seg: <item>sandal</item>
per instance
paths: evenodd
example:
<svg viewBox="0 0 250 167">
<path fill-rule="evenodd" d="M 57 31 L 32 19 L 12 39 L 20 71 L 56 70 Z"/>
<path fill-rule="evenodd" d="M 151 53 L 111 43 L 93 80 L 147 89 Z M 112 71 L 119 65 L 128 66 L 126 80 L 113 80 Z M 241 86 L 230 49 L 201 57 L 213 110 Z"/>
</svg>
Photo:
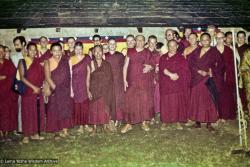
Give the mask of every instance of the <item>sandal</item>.
<svg viewBox="0 0 250 167">
<path fill-rule="evenodd" d="M 86 130 L 84 131 L 91 132 L 93 131 L 93 128 L 88 126 L 87 124 L 84 129 Z"/>
<path fill-rule="evenodd" d="M 57 133 L 54 137 L 54 138 L 56 141 L 61 139 L 61 138 Z"/>
<path fill-rule="evenodd" d="M 28 137 L 24 137 L 22 141 L 23 144 L 28 144 L 29 142 L 29 138 Z"/>
<path fill-rule="evenodd" d="M 34 135 L 30 137 L 32 140 L 44 140 L 45 138 L 45 137 L 37 135 Z"/>
<path fill-rule="evenodd" d="M 131 130 L 132 130 L 132 126 L 129 124 L 126 125 L 122 128 L 121 133 L 124 134 Z"/>
<path fill-rule="evenodd" d="M 163 123 L 160 129 L 163 131 L 167 130 L 167 124 L 165 123 Z"/>
<path fill-rule="evenodd" d="M 149 126 L 145 123 L 143 123 L 141 127 L 144 131 L 149 131 L 150 130 Z"/>
</svg>

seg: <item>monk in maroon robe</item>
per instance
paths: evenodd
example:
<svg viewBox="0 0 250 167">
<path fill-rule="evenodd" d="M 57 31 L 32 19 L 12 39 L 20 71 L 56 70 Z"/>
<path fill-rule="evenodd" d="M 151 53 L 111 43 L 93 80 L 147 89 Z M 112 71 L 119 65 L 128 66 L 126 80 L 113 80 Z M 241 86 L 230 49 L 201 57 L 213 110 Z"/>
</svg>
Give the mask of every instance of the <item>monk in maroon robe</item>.
<svg viewBox="0 0 250 167">
<path fill-rule="evenodd" d="M 109 52 L 105 54 L 105 60 L 109 62 L 110 63 L 112 67 L 112 71 L 114 80 L 115 91 L 116 105 L 116 109 L 115 114 L 116 126 L 118 123 L 118 121 L 122 121 L 123 120 L 124 104 L 124 95 L 123 76 L 123 75 L 124 55 L 116 50 L 116 43 L 115 39 L 111 38 L 108 41 L 109 48 Z"/>
<path fill-rule="evenodd" d="M 95 60 L 91 61 L 91 62 L 87 67 L 87 80 L 86 80 L 88 96 L 90 100 L 89 112 L 90 116 L 90 121 L 89 123 L 94 125 L 94 129 L 92 134 L 93 136 L 96 132 L 96 125 L 103 125 L 106 132 L 110 130 L 107 125 L 108 125 L 110 120 L 114 120 L 115 118 L 115 100 L 114 83 L 112 71 L 112 67 L 111 67 L 110 63 L 105 60 L 103 60 L 103 49 L 101 45 L 96 45 L 95 47 L 94 45 L 93 53 L 95 57 Z"/>
<path fill-rule="evenodd" d="M 200 47 L 198 44 L 198 35 L 196 33 L 192 33 L 188 36 L 188 40 L 189 44 L 188 47 L 186 47 L 183 53 L 184 58 L 185 56 L 186 61 L 188 61 L 191 56 L 197 51 L 194 51 Z M 188 71 L 185 76 L 186 77 L 185 81 L 186 80 L 187 87 L 186 96 L 186 102 L 187 106 L 189 105 L 191 92 L 191 75 L 190 71 Z M 185 125 L 189 126 L 193 125 L 193 122 L 188 118 L 190 118 L 190 114 L 188 109 L 187 111 L 188 119 L 189 119 L 187 124 Z"/>
<path fill-rule="evenodd" d="M 151 54 L 148 49 L 144 48 L 145 42 L 145 37 L 139 34 L 136 38 L 136 47 L 134 48 L 128 49 L 127 57 L 125 58 L 125 62 L 123 71 L 124 83 L 124 90 L 126 91 L 125 98 L 125 107 L 124 118 L 127 124 L 122 128 L 121 133 L 125 133 L 132 129 L 132 125 L 130 124 L 142 123 L 142 129 L 145 131 L 150 131 L 149 127 L 146 121 L 151 120 L 154 116 L 153 93 L 152 95 L 153 90 L 152 85 L 152 78 L 150 72 L 153 69 L 151 64 L 150 66 L 150 60 Z"/>
<path fill-rule="evenodd" d="M 13 106 L 17 106 L 17 99 L 14 101 L 12 96 L 13 92 L 11 88 L 15 76 L 16 70 L 15 66 L 14 65 L 11 61 L 4 58 L 4 47 L 0 45 L 0 102 L 0 140 L 10 140 L 10 138 L 8 138 L 8 132 L 13 131 L 17 129 L 17 107 L 13 107 Z M 14 114 L 16 117 L 15 119 L 13 116 Z"/>
<path fill-rule="evenodd" d="M 22 125 L 24 137 L 22 142 L 24 143 L 28 143 L 29 141 L 29 136 L 32 139 L 36 140 L 40 140 L 45 139 L 37 134 L 39 133 L 37 132 L 44 131 L 45 126 L 45 122 L 44 115 L 45 111 L 43 97 L 41 93 L 40 89 L 42 86 L 44 78 L 44 73 L 43 68 L 40 64 L 39 59 L 35 58 L 37 53 L 37 47 L 35 43 L 29 43 L 27 46 L 28 56 L 23 59 L 20 60 L 18 66 L 21 80 L 26 86 L 26 88 L 25 92 L 22 96 L 21 102 L 22 110 Z M 27 71 L 25 72 L 25 68 L 23 62 L 24 64 L 25 62 Z M 40 104 L 38 110 L 38 99 Z M 37 112 L 40 111 L 39 113 Z"/>
<path fill-rule="evenodd" d="M 48 42 L 48 38 L 44 36 L 40 37 L 39 41 L 40 47 L 41 45 L 38 56 L 38 60 L 41 62 L 45 62 L 43 61 L 46 60 L 52 57 L 51 51 L 47 48 Z"/>
<path fill-rule="evenodd" d="M 184 30 L 184 35 L 182 39 L 181 38 L 181 42 L 184 46 L 186 48 L 190 45 L 189 41 L 189 37 L 192 32 L 192 28 L 188 27 L 187 26 Z"/>
<path fill-rule="evenodd" d="M 250 48 L 248 44 L 246 42 L 246 33 L 243 31 L 239 31 L 237 34 L 237 41 L 236 48 L 238 52 L 240 57 L 240 61 L 242 62 L 244 55 L 245 52 Z M 243 87 L 239 89 L 240 96 L 242 104 L 243 110 L 246 111 L 248 110 L 247 104 L 248 104 L 247 100 L 246 93 L 244 85 L 243 86 Z"/>
<path fill-rule="evenodd" d="M 89 132 L 93 130 L 88 126 L 89 120 L 89 100 L 87 94 L 86 83 L 87 69 L 87 65 L 90 63 L 91 59 L 88 55 L 84 55 L 83 52 L 83 44 L 80 42 L 76 42 L 75 45 L 75 51 L 73 52 L 77 53 L 74 56 L 70 57 L 71 77 L 72 87 L 71 96 L 73 99 L 74 106 L 73 115 L 73 122 L 74 126 L 81 126 L 78 130 L 79 134 L 84 132 L 83 125 L 85 126 L 85 130 Z"/>
<path fill-rule="evenodd" d="M 148 38 L 148 43 L 149 47 L 148 48 L 151 53 L 151 56 L 150 61 L 152 61 L 152 64 L 154 68 L 151 73 L 152 73 L 153 90 L 154 102 L 154 111 L 155 113 L 159 113 L 160 111 L 160 99 L 159 82 L 159 76 L 158 71 L 159 73 L 159 67 L 160 53 L 156 50 L 157 38 L 156 36 L 152 35 L 151 34 Z M 154 119 L 152 122 L 153 123 Z"/>
<path fill-rule="evenodd" d="M 191 97 L 190 101 L 189 106 L 190 119 L 196 122 L 195 128 L 201 128 L 201 122 L 207 123 L 207 128 L 212 131 L 215 129 L 211 125 L 211 123 L 216 122 L 218 118 L 218 113 L 216 107 L 216 101 L 213 101 L 212 98 L 211 93 L 206 85 L 206 83 L 210 77 L 212 77 L 215 68 L 217 63 L 217 55 L 218 51 L 214 48 L 210 47 L 211 37 L 208 33 L 202 33 L 201 39 L 202 47 L 195 50 L 195 53 L 189 57 L 189 66 L 191 73 Z"/>
<path fill-rule="evenodd" d="M 68 59 L 73 56 L 75 55 L 74 49 L 75 43 L 75 38 L 73 37 L 68 37 L 67 40 L 68 50 L 65 50 L 65 57 L 69 58 Z"/>
<path fill-rule="evenodd" d="M 236 101 L 235 78 L 234 65 L 234 60 L 233 53 L 232 49 L 224 45 L 224 40 L 225 36 L 223 32 L 220 32 L 216 34 L 217 43 L 216 48 L 218 50 L 220 59 L 218 59 L 222 61 L 218 62 L 218 64 L 216 69 L 218 75 L 215 75 L 216 80 L 214 81 L 218 81 L 217 84 L 217 88 L 219 92 L 219 104 L 218 108 L 219 114 L 219 118 L 223 121 L 229 119 L 235 119 L 236 117 L 236 108 L 237 110 Z"/>
<path fill-rule="evenodd" d="M 187 121 L 187 111 L 186 94 L 187 86 L 186 82 L 187 82 L 185 75 L 188 74 L 189 69 L 188 68 L 187 62 L 181 54 L 177 52 L 178 45 L 175 40 L 168 41 L 168 48 L 169 52 L 163 55 L 160 59 L 159 72 L 160 76 L 159 81 L 160 85 L 161 103 L 160 101 L 161 117 L 162 125 L 161 130 L 165 130 L 167 123 L 177 123 L 177 129 L 183 129 L 179 123 L 183 123 Z"/>
<path fill-rule="evenodd" d="M 72 127 L 72 100 L 70 96 L 70 68 L 69 63 L 67 59 L 63 57 L 62 47 L 59 43 L 55 43 L 51 45 L 52 56 L 53 55 L 50 59 L 46 60 L 44 65 L 46 82 L 48 82 L 52 93 L 49 97 L 47 112 L 47 122 L 46 131 L 55 133 L 55 140 L 61 139 L 59 138 L 68 136 L 68 128 Z M 62 133 L 57 133 L 62 130 Z"/>
</svg>

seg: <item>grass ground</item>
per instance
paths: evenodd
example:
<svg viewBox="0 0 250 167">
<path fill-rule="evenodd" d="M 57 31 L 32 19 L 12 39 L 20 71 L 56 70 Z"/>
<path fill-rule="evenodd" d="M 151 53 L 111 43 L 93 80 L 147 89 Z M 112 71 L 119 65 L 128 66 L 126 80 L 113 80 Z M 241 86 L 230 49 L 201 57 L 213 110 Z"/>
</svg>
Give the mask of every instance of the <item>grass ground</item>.
<svg viewBox="0 0 250 167">
<path fill-rule="evenodd" d="M 178 130 L 173 126 L 169 126 L 168 130 L 164 131 L 160 131 L 160 124 L 154 124 L 149 132 L 143 132 L 138 124 L 132 130 L 126 134 L 115 133 L 113 134 L 106 134 L 100 130 L 96 136 L 91 137 L 87 132 L 81 135 L 77 135 L 76 128 L 70 131 L 73 136 L 57 141 L 53 140 L 52 135 L 46 134 L 46 140 L 42 141 L 32 141 L 28 144 L 24 145 L 20 143 L 21 137 L 15 137 L 15 142 L 4 143 L 0 143 L 0 160 L 4 158 L 13 159 L 33 159 L 54 158 L 59 160 L 58 165 L 43 165 L 39 164 L 23 165 L 11 164 L 13 165 L 0 164 L 0 166 L 47 166 L 70 167 L 76 166 L 83 167 L 143 167 L 200 167 L 250 167 L 250 157 L 246 157 L 242 154 L 236 155 L 230 155 L 230 149 L 238 144 L 239 140 L 237 126 L 236 122 L 226 122 L 228 123 L 218 125 L 214 134 L 210 132 L 204 127 L 201 129 L 195 129 L 186 127 L 182 130 Z"/>
</svg>

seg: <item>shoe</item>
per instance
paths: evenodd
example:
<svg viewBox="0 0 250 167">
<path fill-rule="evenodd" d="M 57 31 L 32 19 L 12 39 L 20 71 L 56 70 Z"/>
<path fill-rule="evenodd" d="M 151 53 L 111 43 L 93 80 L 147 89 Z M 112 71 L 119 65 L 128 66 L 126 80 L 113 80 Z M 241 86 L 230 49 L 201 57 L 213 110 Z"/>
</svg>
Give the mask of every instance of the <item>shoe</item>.
<svg viewBox="0 0 250 167">
<path fill-rule="evenodd" d="M 126 125 L 122 128 L 121 133 L 124 134 L 128 132 L 128 131 L 132 130 L 132 126 L 130 125 Z"/>
</svg>

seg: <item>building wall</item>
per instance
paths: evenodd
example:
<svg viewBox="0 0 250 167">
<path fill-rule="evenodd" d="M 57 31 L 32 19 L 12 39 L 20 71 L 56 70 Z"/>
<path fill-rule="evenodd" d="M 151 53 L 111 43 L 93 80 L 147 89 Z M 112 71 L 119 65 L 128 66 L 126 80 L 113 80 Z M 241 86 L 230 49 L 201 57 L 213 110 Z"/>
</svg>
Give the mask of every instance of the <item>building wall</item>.
<svg viewBox="0 0 250 167">
<path fill-rule="evenodd" d="M 13 49 L 13 45 L 12 41 L 15 36 L 21 35 L 25 36 L 27 40 L 31 39 L 32 38 L 38 38 L 41 36 L 46 36 L 50 38 L 57 37 L 67 37 L 71 36 L 75 37 L 79 36 L 83 37 L 87 36 L 91 36 L 95 34 L 94 30 L 95 28 L 93 27 L 91 28 L 62 28 L 61 27 L 60 32 L 56 32 L 56 28 L 34 28 L 23 30 L 19 33 L 18 34 L 16 29 L 0 29 L 0 44 L 8 46 L 12 49 Z M 129 34 L 131 34 L 135 35 L 139 34 L 136 27 L 100 27 L 102 28 L 98 28 L 98 34 L 102 36 L 125 36 Z M 160 42 L 164 42 L 165 41 L 164 37 L 164 33 L 167 28 L 172 28 L 170 27 L 143 27 L 143 33 L 140 33 L 144 35 L 145 35 L 146 39 L 149 35 L 155 35 L 158 37 L 158 41 Z M 223 30 L 225 32 L 230 30 L 230 28 L 222 28 L 222 32 Z M 239 28 L 235 28 L 235 32 L 237 32 L 243 29 Z M 250 35 L 249 31 L 247 34 Z M 173 28 L 176 29 L 178 28 Z"/>
</svg>

